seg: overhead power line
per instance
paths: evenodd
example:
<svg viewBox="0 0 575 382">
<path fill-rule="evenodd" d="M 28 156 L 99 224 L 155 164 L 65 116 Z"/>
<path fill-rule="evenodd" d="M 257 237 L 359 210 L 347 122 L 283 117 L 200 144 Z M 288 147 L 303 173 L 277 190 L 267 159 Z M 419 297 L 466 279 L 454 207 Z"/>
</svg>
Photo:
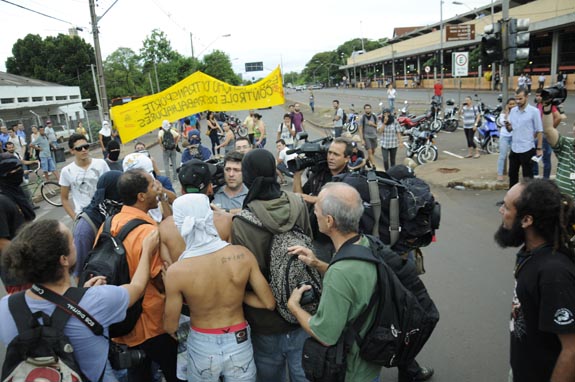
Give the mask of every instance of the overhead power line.
<svg viewBox="0 0 575 382">
<path fill-rule="evenodd" d="M 73 23 L 63 20 L 53 16 L 48 15 L 44 13 L 34 10 L 18 4 L 16 4 L 6 0 L 0 0 L 1 1 L 18 7 L 23 9 L 40 15 L 59 21 L 72 25 L 74 25 Z"/>
</svg>

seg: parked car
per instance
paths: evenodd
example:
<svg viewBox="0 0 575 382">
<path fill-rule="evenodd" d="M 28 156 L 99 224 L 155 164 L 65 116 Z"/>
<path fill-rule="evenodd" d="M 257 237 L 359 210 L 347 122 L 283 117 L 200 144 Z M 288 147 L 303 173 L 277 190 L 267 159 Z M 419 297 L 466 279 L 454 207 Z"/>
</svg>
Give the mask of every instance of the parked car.
<svg viewBox="0 0 575 382">
<path fill-rule="evenodd" d="M 306 89 L 305 85 L 297 85 L 295 88 L 296 91 L 304 91 Z"/>
<path fill-rule="evenodd" d="M 323 88 L 323 84 L 319 83 L 317 84 L 313 84 L 308 86 L 308 90 L 312 90 L 321 89 Z"/>
<path fill-rule="evenodd" d="M 69 129 L 64 125 L 55 125 L 53 126 L 55 133 L 58 142 L 61 143 L 65 141 L 69 138 L 71 134 L 75 133 L 75 129 Z"/>
</svg>

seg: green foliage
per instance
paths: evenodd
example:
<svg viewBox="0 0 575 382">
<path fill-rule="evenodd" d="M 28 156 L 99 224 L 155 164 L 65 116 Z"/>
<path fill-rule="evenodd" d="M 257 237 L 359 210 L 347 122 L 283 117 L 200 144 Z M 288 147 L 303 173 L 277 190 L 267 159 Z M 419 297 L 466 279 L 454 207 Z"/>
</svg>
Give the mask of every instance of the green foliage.
<svg viewBox="0 0 575 382">
<path fill-rule="evenodd" d="M 79 86 L 83 98 L 90 98 L 94 104 L 96 99 L 91 72 L 89 65 L 95 63 L 95 55 L 92 46 L 79 37 L 60 34 L 56 36 L 50 36 L 43 39 L 38 35 L 27 34 L 23 39 L 19 39 L 13 46 L 12 51 L 13 56 L 9 57 L 6 62 L 7 72 L 14 74 L 69 86 Z"/>
<path fill-rule="evenodd" d="M 298 79 L 300 78 L 300 74 L 296 72 L 287 72 L 289 73 L 284 73 L 284 85 L 290 83 L 294 84 L 298 83 Z"/>
<path fill-rule="evenodd" d="M 238 75 L 233 70 L 231 61 L 228 55 L 223 52 L 215 49 L 212 53 L 203 56 L 202 72 L 215 78 L 232 85 L 239 85 L 241 81 Z"/>
<path fill-rule="evenodd" d="M 481 48 L 482 47 L 478 46 L 476 48 L 472 50 L 469 54 L 469 70 L 472 71 L 477 71 L 478 69 L 479 64 L 481 63 L 483 71 L 489 70 L 488 69 L 488 65 L 492 64 L 490 63 L 482 63 L 481 60 Z"/>
<path fill-rule="evenodd" d="M 146 87 L 146 79 L 143 73 L 143 69 L 138 55 L 132 50 L 128 48 L 119 48 L 108 56 L 104 64 L 104 70 L 106 81 L 107 92 L 110 99 L 130 95 L 135 96 L 147 95 L 150 87 Z"/>
</svg>

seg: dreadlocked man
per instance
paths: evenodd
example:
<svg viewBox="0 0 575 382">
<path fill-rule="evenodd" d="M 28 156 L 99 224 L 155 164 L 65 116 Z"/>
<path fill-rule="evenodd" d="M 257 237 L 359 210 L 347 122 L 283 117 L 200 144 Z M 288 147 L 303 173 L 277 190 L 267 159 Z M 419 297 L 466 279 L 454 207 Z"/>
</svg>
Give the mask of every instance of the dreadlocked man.
<svg viewBox="0 0 575 382">
<path fill-rule="evenodd" d="M 508 191 L 500 208 L 503 222 L 495 234 L 495 241 L 502 247 L 522 247 L 517 255 L 515 271 L 515 291 L 513 299 L 510 325 L 511 367 L 513 381 L 529 382 L 534 381 L 572 381 L 575 374 L 575 266 L 571 239 L 573 235 L 574 211 L 573 200 L 568 196 L 561 194 L 556 184 L 548 180 L 540 179 L 516 184 Z"/>
</svg>

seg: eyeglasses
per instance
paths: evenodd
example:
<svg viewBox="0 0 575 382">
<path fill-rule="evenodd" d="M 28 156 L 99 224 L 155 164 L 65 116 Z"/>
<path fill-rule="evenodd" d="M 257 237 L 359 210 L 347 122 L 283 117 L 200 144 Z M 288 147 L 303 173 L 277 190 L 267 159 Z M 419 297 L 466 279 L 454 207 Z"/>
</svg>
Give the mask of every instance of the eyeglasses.
<svg viewBox="0 0 575 382">
<path fill-rule="evenodd" d="M 89 144 L 83 144 L 85 145 L 78 146 L 73 148 L 75 151 L 80 152 L 84 150 L 88 151 L 90 146 Z"/>
</svg>

